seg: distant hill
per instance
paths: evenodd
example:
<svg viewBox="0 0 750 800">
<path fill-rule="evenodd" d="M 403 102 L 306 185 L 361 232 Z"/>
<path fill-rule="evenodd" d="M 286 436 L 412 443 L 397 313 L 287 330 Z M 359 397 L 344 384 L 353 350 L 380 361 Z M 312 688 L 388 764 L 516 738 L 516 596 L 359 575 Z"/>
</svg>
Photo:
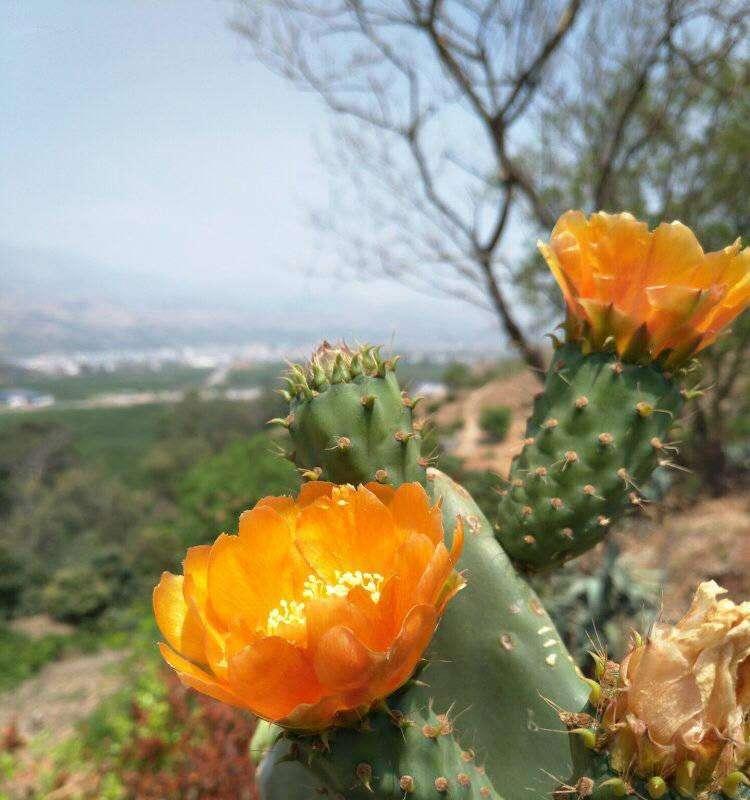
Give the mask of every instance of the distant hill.
<svg viewBox="0 0 750 800">
<path fill-rule="evenodd" d="M 249 337 L 261 340 L 278 335 L 276 331 L 253 323 L 252 317 L 242 317 L 219 302 L 206 301 L 205 294 L 187 282 L 176 283 L 158 275 L 105 265 L 67 254 L 44 250 L 18 248 L 0 242 L 0 354 L 17 357 L 52 351 L 100 350 L 246 341 Z"/>
<path fill-rule="evenodd" d="M 43 353 L 186 346 L 261 343 L 293 348 L 311 345 L 322 338 L 390 342 L 397 338 L 399 346 L 425 350 L 496 349 L 500 343 L 495 318 L 473 311 L 461 302 L 434 299 L 389 282 L 376 275 L 360 283 L 340 280 L 314 271 L 256 269 L 225 271 L 208 266 L 198 274 L 166 264 L 164 269 L 138 271 L 94 261 L 65 252 L 12 246 L 0 242 L 0 360 Z"/>
</svg>

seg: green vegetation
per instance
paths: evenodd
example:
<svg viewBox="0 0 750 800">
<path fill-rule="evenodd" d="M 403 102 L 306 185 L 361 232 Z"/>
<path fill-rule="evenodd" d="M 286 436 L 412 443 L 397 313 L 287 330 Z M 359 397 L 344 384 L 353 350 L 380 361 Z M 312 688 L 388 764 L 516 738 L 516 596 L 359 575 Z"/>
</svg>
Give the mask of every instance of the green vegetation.
<svg viewBox="0 0 750 800">
<path fill-rule="evenodd" d="M 252 403 L 200 400 L 197 395 L 191 395 L 173 406 L 43 412 L 18 417 L 0 429 L 0 522 L 4 532 L 0 558 L 0 611 L 5 617 L 45 612 L 57 620 L 77 624 L 94 622 L 113 609 L 126 607 L 136 599 L 147 596 L 162 570 L 175 567 L 185 544 L 207 541 L 235 523 L 231 520 L 265 494 L 292 490 L 298 478 L 293 467 L 278 455 L 265 423 L 277 410 L 277 400 L 267 395 Z"/>
<path fill-rule="evenodd" d="M 234 532 L 241 511 L 253 507 L 262 496 L 292 493 L 298 488 L 299 476 L 291 462 L 278 456 L 278 446 L 265 434 L 258 434 L 246 440 L 235 441 L 217 454 L 199 463 L 185 475 L 180 485 L 179 512 L 183 523 L 180 534 L 184 542 L 189 545 L 200 543 L 222 531 Z"/>
<path fill-rule="evenodd" d="M 502 442 L 506 437 L 511 423 L 512 413 L 510 408 L 502 405 L 483 408 L 480 417 L 480 426 L 487 439 L 493 442 Z"/>
<path fill-rule="evenodd" d="M 82 463 L 101 468 L 106 472 L 130 481 L 138 476 L 141 459 L 156 437 L 160 424 L 169 413 L 170 409 L 161 403 L 127 407 L 84 409 L 46 409 L 27 414 L 0 413 L 0 437 L 6 434 L 19 436 L 31 425 L 54 425 L 59 431 L 66 430 L 73 443 L 73 452 Z"/>
</svg>

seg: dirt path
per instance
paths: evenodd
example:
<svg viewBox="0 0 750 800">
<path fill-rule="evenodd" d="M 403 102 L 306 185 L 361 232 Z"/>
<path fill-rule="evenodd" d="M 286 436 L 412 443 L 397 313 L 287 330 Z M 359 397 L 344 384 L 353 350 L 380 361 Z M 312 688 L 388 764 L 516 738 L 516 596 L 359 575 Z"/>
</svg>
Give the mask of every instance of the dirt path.
<svg viewBox="0 0 750 800">
<path fill-rule="evenodd" d="M 534 394 L 540 390 L 540 384 L 528 370 L 508 378 L 493 381 L 467 393 L 456 401 L 445 405 L 436 415 L 438 425 L 448 425 L 458 419 L 463 420 L 463 426 L 458 432 L 454 454 L 464 459 L 469 469 L 488 469 L 503 475 L 507 474 L 512 457 L 520 450 L 527 417 L 530 413 Z M 503 405 L 510 408 L 512 415 L 510 427 L 505 441 L 498 443 L 485 442 L 479 422 L 482 408 Z"/>
<path fill-rule="evenodd" d="M 66 659 L 46 665 L 38 674 L 15 689 L 0 695 L 0 730 L 16 719 L 19 732 L 27 740 L 40 735 L 48 736 L 55 741 L 60 741 L 70 734 L 78 722 L 90 714 L 103 698 L 117 690 L 123 683 L 123 677 L 114 669 L 126 655 L 121 651 L 106 650 L 90 655 L 84 655 Z"/>
</svg>

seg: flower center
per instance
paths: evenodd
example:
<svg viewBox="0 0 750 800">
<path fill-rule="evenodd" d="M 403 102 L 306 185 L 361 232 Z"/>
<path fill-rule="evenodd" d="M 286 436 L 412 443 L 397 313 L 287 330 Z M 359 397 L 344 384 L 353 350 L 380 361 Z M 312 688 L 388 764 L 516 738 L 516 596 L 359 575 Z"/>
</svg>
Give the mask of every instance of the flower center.
<svg viewBox="0 0 750 800">
<path fill-rule="evenodd" d="M 372 572 L 334 570 L 335 583 L 327 583 L 317 575 L 311 574 L 304 581 L 302 596 L 307 599 L 323 599 L 334 596 L 346 597 L 352 588 L 360 587 L 368 593 L 373 603 L 379 603 L 384 578 L 381 574 Z M 267 635 L 276 635 L 281 626 L 294 625 L 302 625 L 306 624 L 305 601 L 299 601 L 282 599 L 277 606 L 269 612 L 266 627 Z"/>
</svg>

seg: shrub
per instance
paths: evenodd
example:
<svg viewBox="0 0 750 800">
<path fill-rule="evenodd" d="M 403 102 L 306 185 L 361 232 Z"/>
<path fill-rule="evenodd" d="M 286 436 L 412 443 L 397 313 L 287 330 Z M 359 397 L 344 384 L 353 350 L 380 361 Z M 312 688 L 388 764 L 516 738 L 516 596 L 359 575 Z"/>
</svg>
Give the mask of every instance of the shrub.
<svg viewBox="0 0 750 800">
<path fill-rule="evenodd" d="M 240 513 L 256 504 L 261 497 L 296 492 L 300 481 L 293 465 L 273 450 L 279 446 L 267 435 L 261 434 L 248 439 L 234 442 L 218 454 L 199 463 L 186 475 L 180 488 L 179 503 L 184 525 L 181 529 L 187 544 L 198 544 L 212 539 L 221 531 L 231 532 L 235 530 Z"/>
<path fill-rule="evenodd" d="M 486 408 L 482 410 L 480 418 L 480 427 L 490 441 L 497 442 L 503 441 L 507 435 L 511 420 L 511 410 L 506 406 L 499 405 Z"/>
<path fill-rule="evenodd" d="M 77 623 L 98 616 L 112 601 L 116 592 L 113 583 L 105 579 L 97 570 L 89 566 L 73 566 L 63 568 L 54 573 L 51 580 L 42 592 L 42 600 L 45 610 L 56 620 L 72 623 Z"/>
<path fill-rule="evenodd" d="M 473 386 L 475 381 L 474 376 L 470 367 L 464 363 L 460 362 L 453 362 L 447 366 L 443 374 L 443 381 L 451 394 L 460 389 L 469 388 Z"/>
</svg>

